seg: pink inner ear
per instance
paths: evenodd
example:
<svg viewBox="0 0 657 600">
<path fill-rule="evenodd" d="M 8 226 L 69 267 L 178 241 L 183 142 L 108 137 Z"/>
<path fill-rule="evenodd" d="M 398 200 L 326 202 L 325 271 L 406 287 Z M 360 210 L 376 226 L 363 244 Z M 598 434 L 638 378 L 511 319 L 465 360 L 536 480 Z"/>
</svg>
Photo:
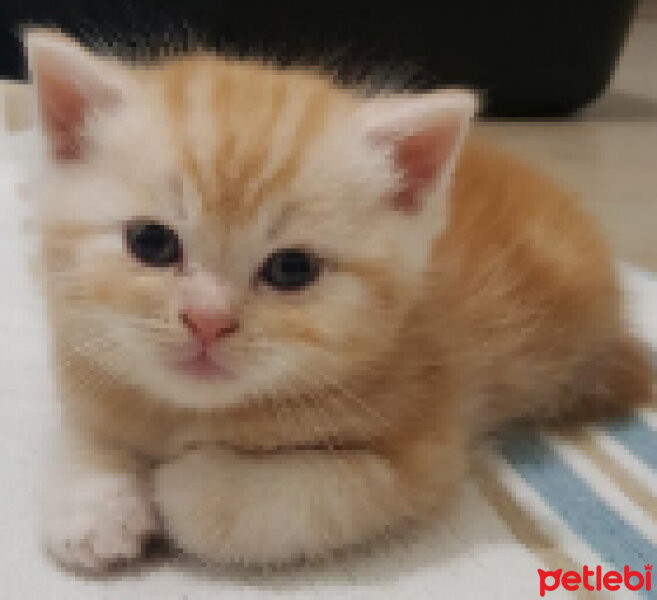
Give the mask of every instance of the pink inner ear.
<svg viewBox="0 0 657 600">
<path fill-rule="evenodd" d="M 40 107 L 44 127 L 48 136 L 54 158 L 58 160 L 72 160 L 80 158 L 82 148 L 81 137 L 81 130 L 88 104 L 87 98 L 69 81 L 63 81 L 53 74 L 42 73 L 37 83 L 39 87 Z"/>
<path fill-rule="evenodd" d="M 393 200 L 395 208 L 407 214 L 416 214 L 421 208 L 419 195 L 432 184 L 448 160 L 454 149 L 459 129 L 456 123 L 446 123 L 431 127 L 405 137 L 395 143 L 394 161 L 396 165 L 403 173 L 402 185 L 400 190 L 396 192 Z"/>
</svg>

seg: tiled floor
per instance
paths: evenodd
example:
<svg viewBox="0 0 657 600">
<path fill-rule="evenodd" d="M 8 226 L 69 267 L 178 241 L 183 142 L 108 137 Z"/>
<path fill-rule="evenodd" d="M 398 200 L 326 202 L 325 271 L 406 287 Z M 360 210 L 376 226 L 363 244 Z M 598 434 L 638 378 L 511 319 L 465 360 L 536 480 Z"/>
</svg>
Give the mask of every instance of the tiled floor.
<svg viewBox="0 0 657 600">
<path fill-rule="evenodd" d="M 510 122 L 481 124 L 481 132 L 546 169 L 581 194 L 583 203 L 596 216 L 609 236 L 615 250 L 621 258 L 657 271 L 657 21 L 649 16 L 636 22 L 608 92 L 575 120 L 563 122 L 526 123 Z M 24 125 L 28 117 L 23 86 L 5 85 L 9 92 L 6 108 L 16 125 Z"/>
</svg>

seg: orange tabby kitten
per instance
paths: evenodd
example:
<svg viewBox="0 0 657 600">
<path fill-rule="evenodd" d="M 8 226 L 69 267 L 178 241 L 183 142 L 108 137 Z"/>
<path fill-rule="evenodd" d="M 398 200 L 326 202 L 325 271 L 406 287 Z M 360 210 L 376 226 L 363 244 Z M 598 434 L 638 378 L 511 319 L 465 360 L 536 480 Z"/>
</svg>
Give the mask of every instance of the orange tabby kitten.
<svg viewBox="0 0 657 600">
<path fill-rule="evenodd" d="M 57 32 L 32 31 L 26 42 L 47 151 L 38 182 L 45 275 L 65 424 L 64 446 L 47 500 L 45 535 L 50 552 L 68 566 L 98 570 L 139 557 L 146 537 L 164 531 L 181 549 L 212 561 L 266 563 L 321 556 L 428 514 L 445 502 L 465 472 L 467 443 L 478 433 L 512 417 L 554 415 L 585 400 L 593 407 L 625 404 L 646 397 L 649 378 L 645 358 L 624 330 L 613 269 L 604 241 L 568 195 L 523 164 L 464 138 L 477 103 L 470 93 L 458 91 L 364 97 L 311 72 L 229 60 L 202 53 L 167 60 L 155 66 L 129 66 L 93 55 Z"/>
</svg>

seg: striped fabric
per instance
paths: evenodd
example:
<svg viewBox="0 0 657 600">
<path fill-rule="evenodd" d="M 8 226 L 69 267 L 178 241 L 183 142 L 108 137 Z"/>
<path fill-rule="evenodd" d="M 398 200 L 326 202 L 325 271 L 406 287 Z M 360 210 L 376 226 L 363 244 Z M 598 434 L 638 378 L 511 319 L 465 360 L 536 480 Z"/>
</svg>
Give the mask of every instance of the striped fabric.
<svg viewBox="0 0 657 600">
<path fill-rule="evenodd" d="M 484 495 L 518 540 L 542 562 L 545 570 L 573 570 L 581 574 L 584 565 L 594 568 L 600 564 L 603 573 L 613 570 L 623 573 L 625 566 L 646 576 L 645 565 L 657 563 L 657 409 L 639 409 L 631 418 L 611 424 L 595 426 L 569 436 L 509 432 L 500 438 L 495 451 L 479 459 L 475 469 L 476 479 Z M 623 587 L 612 597 L 657 598 L 657 584 L 650 590 L 644 588 L 631 592 Z M 590 597 L 599 598 L 613 592 L 589 592 Z M 639 319 L 641 315 L 631 314 L 631 318 Z M 652 282 L 657 290 L 657 280 Z"/>
</svg>

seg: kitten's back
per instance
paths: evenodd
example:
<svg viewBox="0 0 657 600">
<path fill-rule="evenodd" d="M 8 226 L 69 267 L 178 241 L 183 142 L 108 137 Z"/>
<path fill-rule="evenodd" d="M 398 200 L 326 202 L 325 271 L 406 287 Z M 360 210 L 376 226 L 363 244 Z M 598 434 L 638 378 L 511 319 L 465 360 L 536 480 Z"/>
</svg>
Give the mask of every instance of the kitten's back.
<svg viewBox="0 0 657 600">
<path fill-rule="evenodd" d="M 456 353 L 487 373 L 490 411 L 484 417 L 493 424 L 506 418 L 538 412 L 551 415 L 572 407 L 585 397 L 596 412 L 648 399 L 652 376 L 644 351 L 625 333 L 620 294 L 613 264 L 607 245 L 592 219 L 578 208 L 575 197 L 529 166 L 475 139 L 466 145 L 454 181 L 450 207 L 450 225 L 444 237 L 437 242 L 433 275 L 441 310 L 451 320 L 443 325 L 448 342 Z"/>
</svg>

